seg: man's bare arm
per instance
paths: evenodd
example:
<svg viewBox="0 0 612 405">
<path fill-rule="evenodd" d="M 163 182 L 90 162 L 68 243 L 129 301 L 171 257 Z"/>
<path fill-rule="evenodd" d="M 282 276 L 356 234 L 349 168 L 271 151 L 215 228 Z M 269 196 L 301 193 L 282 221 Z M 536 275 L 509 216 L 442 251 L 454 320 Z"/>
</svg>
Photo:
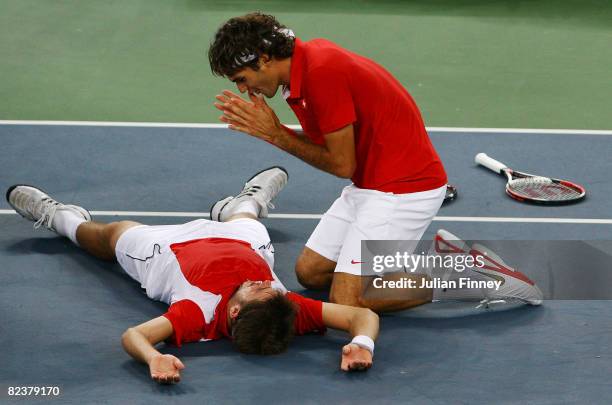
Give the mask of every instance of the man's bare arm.
<svg viewBox="0 0 612 405">
<path fill-rule="evenodd" d="M 324 302 L 323 305 L 323 321 L 326 326 L 334 329 L 343 330 L 349 333 L 352 337 L 360 335 L 364 335 L 370 337 L 373 341 L 378 337 L 379 327 L 379 319 L 378 315 L 369 309 Z"/>
<path fill-rule="evenodd" d="M 180 381 L 180 372 L 184 367 L 183 363 L 176 357 L 168 354 L 163 354 L 156 350 L 154 345 L 170 337 L 174 331 L 171 323 L 167 318 L 160 316 L 137 326 L 127 329 L 122 336 L 122 344 L 127 353 L 135 359 L 149 365 L 150 373 L 152 379 L 160 383 L 175 383 Z"/>
<path fill-rule="evenodd" d="M 379 327 L 379 319 L 377 314 L 366 308 L 361 308 L 330 303 L 323 303 L 323 322 L 327 327 L 346 331 L 353 337 L 358 339 L 369 338 L 372 342 L 372 346 L 378 335 Z M 372 351 L 358 343 L 354 341 L 344 346 L 342 352 L 341 369 L 345 371 L 354 370 L 364 370 L 372 366 L 373 346 Z"/>
<path fill-rule="evenodd" d="M 230 91 L 227 90 L 217 97 L 218 102 L 214 106 L 224 113 L 219 120 L 229 124 L 229 128 L 240 131 L 266 141 L 295 156 L 313 166 L 342 178 L 351 178 L 356 167 L 354 129 L 352 123 L 333 132 L 324 135 L 325 145 L 312 144 L 306 137 L 296 135 L 290 130 L 281 124 L 274 111 L 267 104 L 263 98 L 250 94 L 251 102 L 245 100 Z"/>
<path fill-rule="evenodd" d="M 283 150 L 297 157 L 307 163 L 317 168 L 342 178 L 351 178 L 356 168 L 354 133 L 353 125 L 352 124 L 333 132 L 325 135 L 325 145 L 319 145 L 311 143 L 305 136 L 295 136 L 283 128 L 276 136 L 272 138 L 271 142 Z"/>
</svg>

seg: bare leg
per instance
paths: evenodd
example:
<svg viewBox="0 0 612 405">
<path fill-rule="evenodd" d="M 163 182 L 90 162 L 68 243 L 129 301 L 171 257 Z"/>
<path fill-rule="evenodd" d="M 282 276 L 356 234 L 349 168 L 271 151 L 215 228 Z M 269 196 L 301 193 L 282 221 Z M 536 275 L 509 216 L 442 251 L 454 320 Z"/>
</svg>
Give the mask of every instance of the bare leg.
<svg viewBox="0 0 612 405">
<path fill-rule="evenodd" d="M 106 260 L 115 260 L 115 248 L 117 241 L 123 232 L 130 228 L 142 224 L 132 221 L 123 221 L 108 223 L 108 224 L 91 221 L 80 224 L 76 231 L 77 240 L 80 246 L 89 253 L 96 257 Z"/>
<path fill-rule="evenodd" d="M 106 260 L 116 260 L 115 247 L 120 236 L 127 230 L 131 228 L 143 224 L 133 221 L 119 221 L 106 224 L 93 221 L 81 223 L 77 229 L 77 240 L 80 246 L 89 253 L 98 258 Z M 239 213 L 227 219 L 229 221 L 246 218 L 258 220 L 256 216 L 248 213 Z"/>
<path fill-rule="evenodd" d="M 330 301 L 335 303 L 360 307 L 365 307 L 379 313 L 384 312 L 390 312 L 403 310 L 431 302 L 433 293 L 431 289 L 408 288 L 402 289 L 378 289 L 373 287 L 372 283 L 373 277 L 365 277 L 344 273 L 338 272 L 333 274 L 333 280 L 330 295 Z M 422 278 L 427 276 L 419 274 L 391 273 L 383 276 L 383 280 L 394 281 L 402 279 L 410 279 L 415 281 L 416 285 L 420 285 Z"/>
<path fill-rule="evenodd" d="M 332 285 L 332 281 L 336 264 L 337 263 L 324 257 L 305 246 L 302 252 L 296 261 L 295 270 L 297 278 L 301 285 L 307 288 L 314 289 L 327 289 Z"/>
</svg>

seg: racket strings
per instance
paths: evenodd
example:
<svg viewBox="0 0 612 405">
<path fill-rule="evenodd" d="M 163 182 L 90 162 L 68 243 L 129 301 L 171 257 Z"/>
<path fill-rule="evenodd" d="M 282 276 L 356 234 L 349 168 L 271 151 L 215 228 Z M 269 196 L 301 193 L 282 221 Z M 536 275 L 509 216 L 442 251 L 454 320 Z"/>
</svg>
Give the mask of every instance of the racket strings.
<svg viewBox="0 0 612 405">
<path fill-rule="evenodd" d="M 535 199 L 542 199 L 550 201 L 566 201 L 575 199 L 581 197 L 582 193 L 579 191 L 566 185 L 554 182 L 548 178 L 542 177 L 535 177 L 531 178 L 522 178 L 514 180 L 508 183 L 508 189 L 515 193 Z"/>
</svg>

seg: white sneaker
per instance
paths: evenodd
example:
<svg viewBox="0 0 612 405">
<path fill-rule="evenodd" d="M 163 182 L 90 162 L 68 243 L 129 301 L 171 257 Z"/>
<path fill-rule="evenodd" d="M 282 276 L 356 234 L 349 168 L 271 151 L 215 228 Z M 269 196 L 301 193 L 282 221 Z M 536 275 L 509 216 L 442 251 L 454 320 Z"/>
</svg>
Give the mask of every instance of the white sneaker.
<svg viewBox="0 0 612 405">
<path fill-rule="evenodd" d="M 23 217 L 31 221 L 35 222 L 34 228 L 38 228 L 44 225 L 47 228 L 55 232 L 53 225 L 53 220 L 57 211 L 66 210 L 72 211 L 80 215 L 87 221 L 91 221 L 91 216 L 89 212 L 81 207 L 73 205 L 65 205 L 56 201 L 40 189 L 27 185 L 13 185 L 6 191 L 6 200 L 15 210 L 19 214 Z"/>
<path fill-rule="evenodd" d="M 264 170 L 256 174 L 250 179 L 246 183 L 243 189 L 238 195 L 227 197 L 218 201 L 211 207 L 210 214 L 212 220 L 222 222 L 236 214 L 235 209 L 240 203 L 250 199 L 254 200 L 260 208 L 258 218 L 265 218 L 268 214 L 268 208 L 274 208 L 271 202 L 285 186 L 288 180 L 288 173 L 283 167 L 275 166 Z"/>
<path fill-rule="evenodd" d="M 483 301 L 513 299 L 517 299 L 532 305 L 541 305 L 543 300 L 543 295 L 540 289 L 524 274 L 507 265 L 500 257 L 488 248 L 479 244 L 474 244 L 470 252 L 471 256 L 482 256 L 484 259 L 484 266 L 471 268 L 473 271 L 502 283 L 498 290 L 494 289 L 488 289 L 485 291 L 487 298 Z M 488 303 L 482 302 L 486 305 Z"/>
</svg>

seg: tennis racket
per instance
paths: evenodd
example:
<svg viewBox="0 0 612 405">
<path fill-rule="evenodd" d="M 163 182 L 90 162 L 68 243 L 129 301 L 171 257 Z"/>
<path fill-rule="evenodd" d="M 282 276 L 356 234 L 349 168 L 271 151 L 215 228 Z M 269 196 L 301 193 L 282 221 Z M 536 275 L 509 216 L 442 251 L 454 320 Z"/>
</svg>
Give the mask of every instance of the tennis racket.
<svg viewBox="0 0 612 405">
<path fill-rule="evenodd" d="M 539 176 L 521 172 L 511 169 L 504 164 L 490 157 L 484 153 L 478 153 L 475 157 L 475 162 L 499 174 L 503 174 L 507 177 L 506 192 L 509 196 L 519 201 L 526 202 L 549 205 L 555 205 L 572 203 L 580 200 L 584 198 L 586 194 L 586 190 L 583 186 L 564 180 Z"/>
</svg>

